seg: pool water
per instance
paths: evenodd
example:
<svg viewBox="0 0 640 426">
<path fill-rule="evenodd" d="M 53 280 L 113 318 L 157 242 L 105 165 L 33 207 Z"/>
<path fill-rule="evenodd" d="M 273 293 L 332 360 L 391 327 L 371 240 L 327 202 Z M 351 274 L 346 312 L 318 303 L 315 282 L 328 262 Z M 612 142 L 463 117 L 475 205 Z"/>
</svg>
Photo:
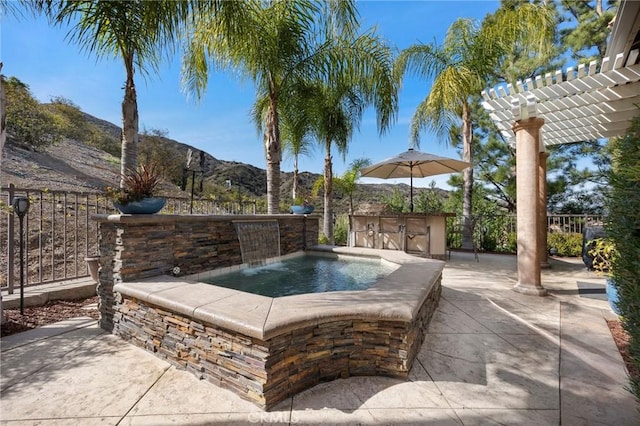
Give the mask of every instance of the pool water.
<svg viewBox="0 0 640 426">
<path fill-rule="evenodd" d="M 258 267 L 248 268 L 204 280 L 204 282 L 219 286 L 270 297 L 276 297 L 301 294 L 353 290 L 365 290 L 396 269 L 398 265 L 392 265 L 375 260 L 370 260 L 354 258 L 335 258 L 320 256 L 306 255 Z"/>
</svg>

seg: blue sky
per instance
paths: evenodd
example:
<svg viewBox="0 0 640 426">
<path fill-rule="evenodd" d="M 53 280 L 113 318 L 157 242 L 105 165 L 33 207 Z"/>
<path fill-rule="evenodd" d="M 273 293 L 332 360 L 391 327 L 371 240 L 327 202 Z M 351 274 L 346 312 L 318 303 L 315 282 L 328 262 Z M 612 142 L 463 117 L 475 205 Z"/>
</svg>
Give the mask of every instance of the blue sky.
<svg viewBox="0 0 640 426">
<path fill-rule="evenodd" d="M 217 73 L 210 76 L 208 91 L 199 103 L 188 97 L 180 88 L 180 57 L 162 65 L 158 75 L 136 76 L 141 132 L 144 128 L 167 130 L 169 137 L 200 149 L 221 160 L 245 162 L 264 169 L 265 164 L 261 137 L 251 121 L 249 112 L 254 99 L 255 91 L 251 80 L 240 81 L 234 75 Z M 123 94 L 124 68 L 120 59 L 100 60 L 81 52 L 77 46 L 66 41 L 67 28 L 50 28 L 45 20 L 26 16 L 3 16 L 1 26 L 0 60 L 4 63 L 3 75 L 17 77 L 29 86 L 34 96 L 41 102 L 48 102 L 52 97 L 62 96 L 71 100 L 85 112 L 121 126 L 120 106 Z M 414 43 L 442 42 L 450 24 L 459 17 L 481 19 L 498 8 L 499 1 L 362 1 L 358 3 L 362 29 L 377 26 L 379 35 L 401 50 Z M 360 131 L 353 136 L 345 161 L 334 152 L 334 174 L 341 175 L 353 159 L 365 157 L 377 162 L 408 149 L 409 140 L 409 123 L 417 105 L 428 93 L 430 82 L 407 75 L 400 95 L 398 119 L 392 130 L 380 138 L 377 132 L 374 115 L 370 110 L 364 117 Z M 429 133 L 422 133 L 420 149 L 439 155 L 459 158 L 460 154 Z M 322 174 L 324 153 L 318 148 L 312 157 L 300 158 L 300 170 Z M 434 179 L 438 187 L 446 188 L 448 175 L 413 180 L 415 186 L 427 186 Z M 409 182 L 404 180 L 362 179 L 367 183 Z M 282 171 L 292 171 L 292 160 L 285 158 L 281 165 Z"/>
</svg>

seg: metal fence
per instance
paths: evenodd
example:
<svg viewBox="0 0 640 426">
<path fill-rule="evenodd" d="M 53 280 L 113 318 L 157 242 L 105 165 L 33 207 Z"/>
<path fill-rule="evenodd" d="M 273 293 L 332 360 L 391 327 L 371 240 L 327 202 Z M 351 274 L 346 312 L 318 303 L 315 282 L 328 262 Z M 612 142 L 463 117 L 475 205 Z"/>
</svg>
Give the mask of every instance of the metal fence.
<svg viewBox="0 0 640 426">
<path fill-rule="evenodd" d="M 476 247 L 481 251 L 498 252 L 516 252 L 516 234 L 517 228 L 516 215 L 483 215 L 473 217 L 473 236 Z M 572 233 L 583 234 L 585 228 L 590 226 L 603 225 L 604 216 L 597 215 L 547 214 L 547 233 Z M 461 244 L 461 237 L 459 233 L 452 233 L 447 236 L 447 247 L 459 248 Z M 461 216 L 448 218 L 447 229 L 455 229 L 461 227 L 463 220 Z"/>
<path fill-rule="evenodd" d="M 104 214 L 117 213 L 112 204 L 103 194 L 95 193 L 32 190 L 10 186 L 0 188 L 0 251 L 2 255 L 0 259 L 0 289 L 12 294 L 19 279 L 19 241 L 20 233 L 18 216 L 12 213 L 11 202 L 15 196 L 24 196 L 30 199 L 30 208 L 23 221 L 24 233 L 24 286 L 54 282 L 88 276 L 88 272 L 85 257 L 97 255 L 98 239 L 98 224 L 90 218 L 95 214 Z M 249 202 L 189 199 L 168 197 L 167 202 L 161 213 L 168 214 L 210 214 L 229 215 L 261 213 L 255 201 Z"/>
<path fill-rule="evenodd" d="M 117 213 L 104 194 L 76 192 L 46 191 L 23 189 L 11 185 L 0 189 L 0 289 L 13 293 L 15 285 L 19 279 L 19 219 L 12 212 L 10 206 L 14 196 L 27 196 L 32 204 L 24 220 L 24 243 L 25 285 L 33 285 L 60 281 L 88 276 L 85 257 L 97 255 L 98 239 L 98 224 L 90 218 L 95 214 Z M 516 215 L 480 216 L 474 219 L 474 237 L 478 247 L 485 251 L 510 251 L 515 249 Z M 260 210 L 256 202 L 226 201 L 207 199 L 169 198 L 161 213 L 168 214 L 212 214 L 221 215 L 260 214 L 265 212 Z M 548 232 L 567 232 L 582 233 L 586 226 L 602 223 L 603 218 L 599 216 L 575 215 L 548 215 Z M 460 223 L 461 217 L 449 218 L 448 228 L 452 229 L 454 224 Z M 447 246 L 458 247 L 460 242 L 448 240 L 460 237 L 448 236 Z"/>
<path fill-rule="evenodd" d="M 187 198 L 167 197 L 167 202 L 160 213 L 165 214 L 195 214 L 224 215 L 261 214 L 266 212 L 259 209 L 256 201 L 225 201 L 210 199 L 194 199 L 193 201 Z"/>
<path fill-rule="evenodd" d="M 25 285 L 29 285 L 52 282 L 89 275 L 84 258 L 97 252 L 97 223 L 89 218 L 94 214 L 111 212 L 111 208 L 104 197 L 94 193 L 43 191 L 17 188 L 11 185 L 0 190 L 0 205 L 2 209 L 0 220 L 0 249 L 3 254 L 0 264 L 0 269 L 4 272 L 0 277 L 0 286 L 12 293 L 19 274 L 19 257 L 18 255 L 20 230 L 18 216 L 13 214 L 10 207 L 14 196 L 26 196 L 30 201 L 30 207 L 24 218 L 24 245 Z"/>
<path fill-rule="evenodd" d="M 604 216 L 600 215 L 579 215 L 557 214 L 548 215 L 547 220 L 548 231 L 553 232 L 576 233 L 583 234 L 585 226 L 586 227 L 604 224 Z"/>
</svg>

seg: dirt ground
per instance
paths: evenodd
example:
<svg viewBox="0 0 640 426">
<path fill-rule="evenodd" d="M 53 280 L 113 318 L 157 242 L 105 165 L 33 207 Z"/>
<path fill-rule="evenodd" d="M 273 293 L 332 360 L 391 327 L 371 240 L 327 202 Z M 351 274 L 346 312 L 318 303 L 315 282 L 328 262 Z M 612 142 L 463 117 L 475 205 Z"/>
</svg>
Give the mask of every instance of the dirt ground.
<svg viewBox="0 0 640 426">
<path fill-rule="evenodd" d="M 98 297 L 96 296 L 87 299 L 69 300 L 61 300 L 49 302 L 43 306 L 24 308 L 24 315 L 21 315 L 19 309 L 2 309 L 5 315 L 6 321 L 1 327 L 1 335 L 2 337 L 32 329 L 67 319 L 83 316 L 98 319 L 99 315 L 97 307 Z"/>
<path fill-rule="evenodd" d="M 628 372 L 631 377 L 638 379 L 640 378 L 640 372 L 632 362 L 629 354 L 630 338 L 628 334 L 623 327 L 621 321 L 617 320 L 609 320 L 607 323 L 617 346 L 625 363 Z"/>
</svg>

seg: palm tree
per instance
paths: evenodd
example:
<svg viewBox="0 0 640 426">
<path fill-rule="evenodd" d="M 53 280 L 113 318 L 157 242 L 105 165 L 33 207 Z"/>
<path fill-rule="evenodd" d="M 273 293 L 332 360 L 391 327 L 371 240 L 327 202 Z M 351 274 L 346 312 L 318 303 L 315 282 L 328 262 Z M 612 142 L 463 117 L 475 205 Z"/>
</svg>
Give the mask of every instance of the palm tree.
<svg viewBox="0 0 640 426">
<path fill-rule="evenodd" d="M 425 78 L 434 78 L 430 93 L 418 106 L 412 119 L 411 130 L 412 143 L 419 147 L 419 135 L 422 130 L 431 129 L 441 138 L 450 138 L 450 127 L 462 121 L 463 161 L 472 162 L 473 139 L 472 118 L 470 103 L 471 97 L 484 89 L 489 78 L 512 50 L 518 49 L 528 52 L 544 52 L 553 47 L 554 20 L 551 11 L 544 6 L 526 3 L 514 7 L 503 7 L 494 14 L 487 17 L 480 26 L 475 20 L 458 19 L 449 28 L 443 44 L 416 44 L 402 51 L 396 60 L 396 71 L 399 78 L 409 72 Z M 463 247 L 472 248 L 471 234 L 473 171 L 471 167 L 463 171 L 463 213 L 464 224 Z"/>
<path fill-rule="evenodd" d="M 233 37 L 220 32 L 217 16 L 197 21 L 185 50 L 183 72 L 184 86 L 197 96 L 201 97 L 207 85 L 209 62 L 213 62 L 217 67 L 232 69 L 253 80 L 257 89 L 259 99 L 267 99 L 266 112 L 258 115 L 262 121 L 261 125 L 264 130 L 263 140 L 267 165 L 267 205 L 269 214 L 277 213 L 279 208 L 281 147 L 280 126 L 280 102 L 286 102 L 301 81 L 325 79 L 335 57 L 329 54 L 330 47 L 323 36 L 334 33 L 352 34 L 356 15 L 354 0 L 324 2 L 317 0 L 293 0 L 289 1 L 269 2 L 254 1 L 246 3 L 248 12 L 243 23 L 245 31 Z"/>
<path fill-rule="evenodd" d="M 353 201 L 353 194 L 357 187 L 357 182 L 361 175 L 361 170 L 365 167 L 371 165 L 371 160 L 367 158 L 359 158 L 351 162 L 348 168 L 343 175 L 335 179 L 335 185 L 337 189 L 343 193 L 348 195 L 349 199 L 349 214 L 353 214 L 354 210 Z"/>
<path fill-rule="evenodd" d="M 4 76 L 1 72 L 4 64 L 0 61 L 0 165 L 2 162 L 2 155 L 6 139 L 6 103 L 5 80 Z M 16 12 L 15 6 L 12 1 L 0 0 L 0 10 L 4 11 L 4 14 Z M 0 315 L 2 315 L 1 311 Z"/>
<path fill-rule="evenodd" d="M 282 149 L 285 156 L 288 155 L 293 159 L 293 174 L 292 197 L 294 201 L 298 198 L 299 174 L 299 157 L 302 156 L 310 155 L 313 147 L 313 141 L 311 137 L 310 117 L 308 117 L 306 108 L 299 104 L 306 102 L 306 97 L 297 95 L 293 97 L 291 93 L 288 102 L 280 103 L 281 130 L 280 135 L 282 143 Z M 268 98 L 264 97 L 258 99 L 253 108 L 253 119 L 260 133 L 264 131 L 263 126 L 269 106 Z"/>
<path fill-rule="evenodd" d="M 324 172 L 324 205 L 323 232 L 331 245 L 333 242 L 333 167 L 331 150 L 333 145 L 344 158 L 354 131 L 358 130 L 364 110 L 372 105 L 377 113 L 378 130 L 381 134 L 388 130 L 397 109 L 397 84 L 393 77 L 393 62 L 392 51 L 370 31 L 354 38 L 346 34 L 332 41 L 331 54 L 334 59 L 329 70 L 330 78 L 320 81 L 311 82 L 307 89 L 297 92 L 299 97 L 304 100 L 299 108 L 305 111 L 311 124 L 311 130 L 325 151 Z"/>
<path fill-rule="evenodd" d="M 354 87 L 349 87 L 342 85 L 335 84 L 320 86 L 316 98 L 316 120 L 314 124 L 314 130 L 319 143 L 324 147 L 325 153 L 323 179 L 324 177 L 324 201 L 323 232 L 330 244 L 334 244 L 333 233 L 333 208 L 332 204 L 333 188 L 333 176 L 331 146 L 335 144 L 338 151 L 344 159 L 348 149 L 348 145 L 355 128 L 359 127 L 363 109 L 363 103 Z"/>
<path fill-rule="evenodd" d="M 292 199 L 294 200 L 298 197 L 299 175 L 299 157 L 305 155 L 310 155 L 312 146 L 312 141 L 309 137 L 309 130 L 306 122 L 300 120 L 296 121 L 290 122 L 288 116 L 284 115 L 282 122 L 282 132 L 281 134 L 284 152 L 289 154 L 293 159 L 293 174 Z"/>
<path fill-rule="evenodd" d="M 1 73 L 3 65 L 0 61 L 0 164 L 2 160 L 2 155 L 6 138 L 6 98 L 4 86 L 4 77 Z"/>
<path fill-rule="evenodd" d="M 234 27 L 234 22 L 242 22 L 240 2 L 226 2 L 221 0 L 209 2 L 166 0 L 154 1 L 97 1 L 93 0 L 77 1 L 70 0 L 66 1 L 38 0 L 27 5 L 38 13 L 44 13 L 54 25 L 71 25 L 68 36 L 70 40 L 78 44 L 82 50 L 102 58 L 118 57 L 123 60 L 126 74 L 122 107 L 122 118 L 121 187 L 126 175 L 137 167 L 138 123 L 138 113 L 137 98 L 134 77 L 135 71 L 145 74 L 151 70 L 156 71 L 165 53 L 170 53 L 187 19 L 198 14 L 214 14 L 226 25 L 221 25 L 224 31 L 231 31 Z"/>
</svg>

